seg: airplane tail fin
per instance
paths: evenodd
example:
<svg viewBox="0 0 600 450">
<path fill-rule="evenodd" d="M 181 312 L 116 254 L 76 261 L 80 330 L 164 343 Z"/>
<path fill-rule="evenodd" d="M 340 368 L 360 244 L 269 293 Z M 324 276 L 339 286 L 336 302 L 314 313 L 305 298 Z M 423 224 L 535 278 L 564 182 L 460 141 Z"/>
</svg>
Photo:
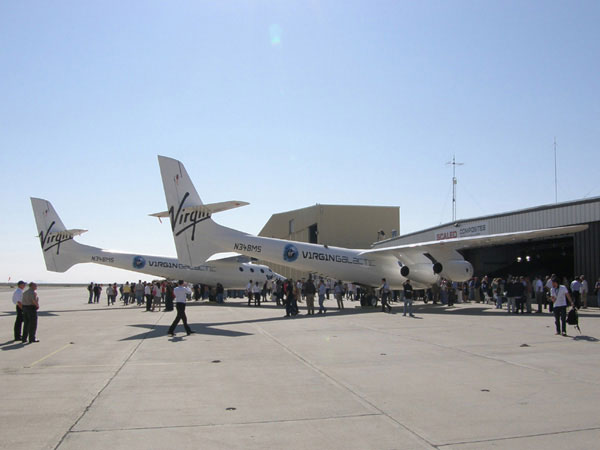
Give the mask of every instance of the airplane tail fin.
<svg viewBox="0 0 600 450">
<path fill-rule="evenodd" d="M 31 198 L 31 201 L 39 237 L 46 265 L 47 270 L 57 272 L 64 272 L 74 265 L 86 261 L 83 250 L 84 246 L 74 241 L 73 238 L 87 231 L 80 229 L 67 229 L 50 202 L 46 200 L 38 198 Z"/>
<path fill-rule="evenodd" d="M 223 210 L 232 208 L 215 208 L 218 204 L 204 205 L 199 196 L 183 164 L 177 160 L 162 156 L 158 156 L 164 190 L 168 208 L 168 213 L 175 242 L 178 258 L 183 262 L 190 265 L 198 265 L 204 263 L 210 256 L 225 250 L 217 238 L 220 231 L 226 228 L 213 221 L 211 217 L 213 212 L 217 212 L 217 209 Z M 231 207 L 244 206 L 240 204 Z"/>
</svg>

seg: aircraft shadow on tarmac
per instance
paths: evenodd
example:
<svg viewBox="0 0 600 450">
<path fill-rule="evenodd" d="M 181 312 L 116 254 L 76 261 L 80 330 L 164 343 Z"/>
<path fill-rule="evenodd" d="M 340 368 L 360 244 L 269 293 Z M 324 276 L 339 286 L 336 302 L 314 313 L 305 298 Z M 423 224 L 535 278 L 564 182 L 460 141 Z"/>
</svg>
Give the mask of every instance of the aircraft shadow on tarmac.
<svg viewBox="0 0 600 450">
<path fill-rule="evenodd" d="M 251 336 L 253 334 L 244 332 L 214 328 L 214 324 L 209 325 L 197 323 L 187 323 L 196 335 L 205 335 L 231 337 Z M 155 338 L 164 338 L 168 334 L 169 325 L 139 324 L 135 325 L 130 325 L 131 327 L 142 328 L 147 330 L 133 336 L 121 339 L 119 341 L 125 341 Z M 176 334 L 178 331 L 180 335 L 185 332 L 181 323 L 177 325 Z"/>
<path fill-rule="evenodd" d="M 52 311 L 38 311 L 38 317 L 52 317 L 60 315 Z M 11 311 L 13 312 L 6 312 L 0 313 L 0 317 L 16 316 L 16 311 Z"/>
<path fill-rule="evenodd" d="M 449 306 L 437 304 L 421 304 L 413 305 L 413 313 L 432 314 L 463 315 L 483 315 L 488 316 L 492 315 L 499 316 L 509 316 L 505 304 L 503 309 L 497 309 L 492 305 L 486 305 L 480 304 L 476 306 L 464 306 L 464 302 L 461 307 Z M 580 309 L 580 319 L 583 319 L 595 317 L 600 317 L 600 314 L 594 313 L 582 312 Z M 537 312 L 537 305 L 535 305 L 532 313 L 518 314 L 513 314 L 516 316 L 538 316 Z M 545 308 L 543 315 L 553 318 L 553 315 Z"/>
</svg>

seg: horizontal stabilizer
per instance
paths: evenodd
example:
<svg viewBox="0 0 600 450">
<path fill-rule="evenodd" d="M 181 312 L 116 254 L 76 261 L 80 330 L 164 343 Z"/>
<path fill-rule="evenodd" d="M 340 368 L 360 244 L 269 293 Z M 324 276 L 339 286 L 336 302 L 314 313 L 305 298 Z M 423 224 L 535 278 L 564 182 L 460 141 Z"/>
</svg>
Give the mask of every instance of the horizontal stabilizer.
<svg viewBox="0 0 600 450">
<path fill-rule="evenodd" d="M 69 239 L 78 236 L 82 235 L 82 234 L 87 232 L 89 230 L 79 229 L 71 229 L 69 230 L 59 231 L 48 233 L 46 236 L 49 238 L 56 236 L 60 237 L 64 240 L 65 239 Z"/>
<path fill-rule="evenodd" d="M 225 202 L 219 202 L 215 203 L 192 206 L 185 207 L 182 211 L 183 213 L 197 211 L 209 215 L 220 212 L 237 208 L 248 205 L 250 204 L 248 202 L 238 201 L 227 201 Z M 159 213 L 149 214 L 153 217 L 164 218 L 169 218 L 169 211 L 164 211 Z"/>
<path fill-rule="evenodd" d="M 207 262 L 217 261 L 221 261 L 235 258 L 236 260 L 239 256 L 243 256 L 239 253 L 235 252 L 222 252 L 220 253 L 216 253 L 209 257 L 206 261 Z"/>
</svg>

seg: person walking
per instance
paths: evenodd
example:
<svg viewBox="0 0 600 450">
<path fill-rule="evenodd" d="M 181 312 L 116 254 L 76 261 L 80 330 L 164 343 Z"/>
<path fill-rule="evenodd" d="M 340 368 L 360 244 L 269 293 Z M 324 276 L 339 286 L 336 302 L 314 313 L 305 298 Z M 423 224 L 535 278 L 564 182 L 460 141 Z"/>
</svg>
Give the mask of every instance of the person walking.
<svg viewBox="0 0 600 450">
<path fill-rule="evenodd" d="M 316 291 L 316 289 L 312 280 L 312 277 L 309 276 L 308 281 L 304 285 L 307 307 L 307 315 L 314 315 L 315 311 L 314 310 L 314 298 Z"/>
<path fill-rule="evenodd" d="M 127 306 L 128 304 L 131 292 L 131 288 L 129 282 L 125 282 L 127 283 L 123 286 L 123 297 L 124 305 Z"/>
<path fill-rule="evenodd" d="M 144 282 L 144 295 L 146 302 L 146 311 L 151 311 L 152 301 L 152 292 L 151 283 L 147 282 Z"/>
<path fill-rule="evenodd" d="M 174 297 L 174 284 L 170 282 L 166 284 L 165 293 L 165 312 L 174 310 L 173 309 Z"/>
<path fill-rule="evenodd" d="M 318 294 L 319 310 L 318 314 L 326 313 L 326 309 L 324 306 L 324 301 L 327 289 L 324 280 L 321 278 L 319 282 L 318 290 Z"/>
<path fill-rule="evenodd" d="M 39 299 L 36 292 L 37 288 L 37 283 L 31 282 L 28 290 L 24 292 L 21 301 L 23 312 L 23 322 L 24 324 L 21 342 L 25 343 L 27 340 L 31 343 L 36 343 L 40 341 L 36 339 L 37 323 L 37 311 L 39 308 Z"/>
<path fill-rule="evenodd" d="M 579 277 L 574 277 L 573 281 L 572 281 L 570 286 L 574 305 L 577 310 L 581 307 L 580 294 L 581 284 L 579 280 Z"/>
<path fill-rule="evenodd" d="M 135 285 L 135 291 L 134 289 L 137 306 L 141 306 L 143 304 L 144 298 L 144 287 L 140 279 Z"/>
<path fill-rule="evenodd" d="M 549 312 L 553 313 L 553 305 L 551 299 L 552 281 L 556 276 L 557 275 L 553 274 L 549 277 L 547 277 L 545 285 L 546 297 L 547 302 L 549 306 Z"/>
<path fill-rule="evenodd" d="M 26 284 L 24 281 L 19 281 L 15 290 L 13 294 L 12 301 L 15 306 L 16 310 L 16 316 L 14 326 L 14 341 L 21 341 L 22 337 L 23 314 L 22 305 L 22 299 L 24 291 Z"/>
<path fill-rule="evenodd" d="M 297 315 L 298 311 L 297 300 L 296 300 L 294 284 L 292 279 L 287 281 L 286 292 L 286 297 L 285 301 L 286 311 L 286 317 L 291 317 Z"/>
<path fill-rule="evenodd" d="M 261 288 L 258 281 L 256 281 L 252 288 L 252 295 L 254 299 L 254 305 L 260 307 L 261 305 Z"/>
<path fill-rule="evenodd" d="M 114 292 L 111 284 L 108 284 L 106 290 L 107 302 L 107 306 L 111 306 L 111 303 L 112 297 L 114 294 Z"/>
<path fill-rule="evenodd" d="M 579 277 L 581 287 L 580 288 L 580 294 L 582 303 L 582 307 L 583 309 L 587 309 L 587 299 L 589 291 L 587 280 L 586 280 L 584 274 Z"/>
<path fill-rule="evenodd" d="M 334 287 L 334 296 L 337 302 L 338 308 L 339 310 L 344 309 L 343 301 L 342 297 L 343 291 L 342 284 L 341 280 L 337 282 L 336 283 Z"/>
<path fill-rule="evenodd" d="M 87 287 L 87 289 L 89 293 L 89 297 L 88 304 L 90 304 L 93 302 L 94 290 L 94 284 L 92 281 Z"/>
<path fill-rule="evenodd" d="M 537 306 L 537 313 L 541 315 L 544 301 L 544 286 L 540 276 L 537 276 L 534 281 L 533 287 L 535 295 Z"/>
<path fill-rule="evenodd" d="M 381 292 L 382 312 L 386 312 L 386 308 L 388 313 L 391 313 L 392 308 L 391 307 L 389 303 L 389 299 L 390 291 L 389 285 L 385 278 L 382 278 L 382 285 L 380 288 Z"/>
<path fill-rule="evenodd" d="M 571 305 L 573 302 L 567 288 L 563 285 L 559 285 L 558 279 L 554 278 L 552 281 L 551 300 L 553 304 L 553 310 L 555 318 L 556 331 L 555 335 L 560 335 L 567 336 L 566 327 L 567 304 Z M 561 329 L 561 323 L 562 325 L 562 332 Z"/>
<path fill-rule="evenodd" d="M 274 288 L 274 294 L 277 306 L 281 306 L 282 305 L 283 297 L 283 284 L 281 280 L 277 280 L 275 283 Z"/>
<path fill-rule="evenodd" d="M 507 313 L 510 314 L 512 313 L 517 314 L 515 301 L 516 293 L 516 283 L 513 277 L 509 276 L 507 280 L 506 286 L 507 306 Z"/>
<path fill-rule="evenodd" d="M 99 303 L 102 290 L 102 285 L 100 284 L 95 284 L 93 289 L 94 295 L 94 303 Z"/>
<path fill-rule="evenodd" d="M 153 299 L 152 304 L 152 311 L 156 310 L 160 312 L 161 310 L 161 305 L 162 299 L 161 290 L 159 285 L 157 281 L 156 283 L 153 283 L 152 288 L 152 295 Z"/>
<path fill-rule="evenodd" d="M 222 284 L 221 283 L 217 283 L 216 288 L 216 301 L 219 305 L 220 304 L 224 303 L 224 288 Z"/>
<path fill-rule="evenodd" d="M 246 294 L 248 298 L 248 306 L 250 306 L 252 301 L 253 284 L 252 280 L 249 280 L 249 282 L 246 286 Z"/>
<path fill-rule="evenodd" d="M 168 331 L 168 336 L 174 336 L 176 327 L 181 320 L 188 336 L 193 333 L 187 322 L 187 317 L 185 311 L 186 306 L 187 296 L 193 294 L 190 288 L 184 285 L 184 281 L 179 279 L 178 285 L 173 291 L 175 298 L 175 305 L 177 312 L 176 318 L 171 325 Z"/>
<path fill-rule="evenodd" d="M 412 312 L 413 298 L 413 288 L 411 284 L 409 279 L 403 284 L 404 291 L 404 295 L 403 316 L 407 316 L 406 315 L 408 311 L 410 317 L 414 317 Z"/>
</svg>

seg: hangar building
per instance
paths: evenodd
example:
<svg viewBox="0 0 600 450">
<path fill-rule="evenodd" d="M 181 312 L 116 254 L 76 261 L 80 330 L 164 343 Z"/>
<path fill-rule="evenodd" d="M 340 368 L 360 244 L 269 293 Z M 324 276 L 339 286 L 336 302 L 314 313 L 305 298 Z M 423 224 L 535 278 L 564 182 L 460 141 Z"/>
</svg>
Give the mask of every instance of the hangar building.
<svg viewBox="0 0 600 450">
<path fill-rule="evenodd" d="M 591 198 L 530 208 L 521 210 L 469 219 L 465 219 L 374 243 L 373 247 L 389 246 L 454 238 L 531 230 L 571 225 L 588 224 L 588 229 L 570 236 L 549 239 L 531 240 L 515 244 L 469 249 L 461 252 L 465 258 L 473 264 L 476 276 L 491 275 L 548 275 L 552 273 L 570 278 L 582 274 L 586 276 L 591 292 L 595 282 L 600 275 L 600 197 Z"/>
<path fill-rule="evenodd" d="M 272 215 L 259 234 L 259 236 L 341 247 L 366 249 L 379 239 L 397 235 L 399 230 L 400 220 L 400 207 L 380 206 L 333 205 L 316 204 L 308 207 Z M 297 279 L 307 277 L 307 273 L 291 269 L 287 267 L 265 262 L 275 271 L 289 278 Z"/>
</svg>

